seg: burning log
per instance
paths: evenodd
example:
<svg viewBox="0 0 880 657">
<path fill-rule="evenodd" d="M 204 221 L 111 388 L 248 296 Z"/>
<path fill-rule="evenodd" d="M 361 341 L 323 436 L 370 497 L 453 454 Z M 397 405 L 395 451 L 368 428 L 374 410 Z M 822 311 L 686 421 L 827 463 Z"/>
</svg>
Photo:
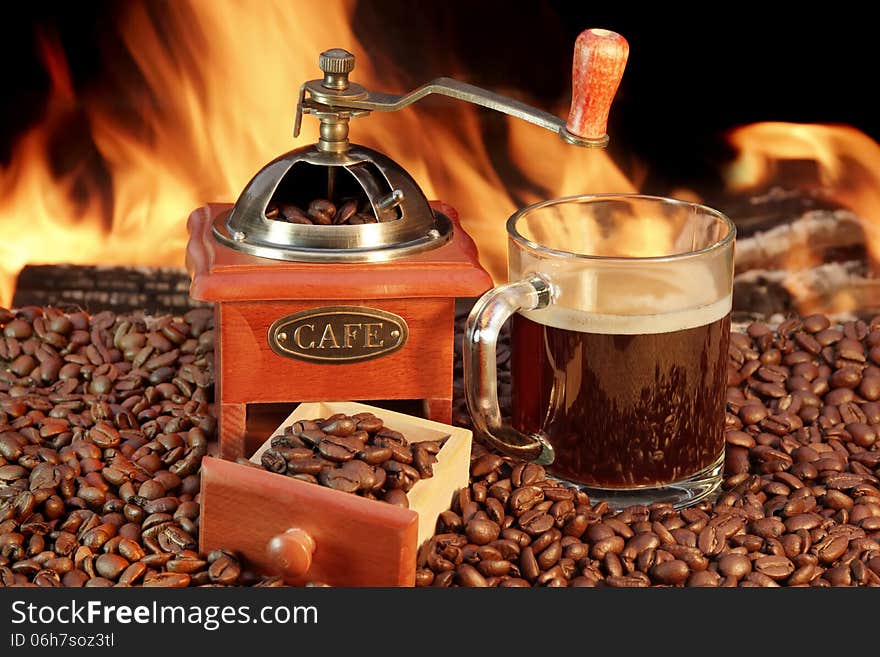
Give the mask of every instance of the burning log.
<svg viewBox="0 0 880 657">
<path fill-rule="evenodd" d="M 840 206 L 832 201 L 822 192 L 801 187 L 789 188 L 774 186 L 764 191 L 747 194 L 737 194 L 713 200 L 710 204 L 720 209 L 736 221 L 739 238 L 745 238 L 783 224 L 814 210 L 840 210 Z"/>
<path fill-rule="evenodd" d="M 737 243 L 733 309 L 736 316 L 759 319 L 799 312 L 805 315 L 812 312 L 845 313 L 858 309 L 861 314 L 870 314 L 880 308 L 880 279 L 873 276 L 867 257 L 866 235 L 868 228 L 864 219 L 850 210 L 835 206 L 820 193 L 774 188 L 763 194 L 739 198 L 726 204 L 718 204 L 736 221 L 740 234 Z"/>
<path fill-rule="evenodd" d="M 812 210 L 793 220 L 738 240 L 736 251 L 736 269 L 740 272 L 762 269 L 773 269 L 790 268 L 794 265 L 821 262 L 830 259 L 827 251 L 856 251 L 863 255 L 865 234 L 862 218 L 847 210 Z"/>
<path fill-rule="evenodd" d="M 19 274 L 13 299 L 12 306 L 17 307 L 50 305 L 78 307 L 91 313 L 107 310 L 118 312 L 132 312 L 137 311 L 155 315 L 182 314 L 193 308 L 211 305 L 193 300 L 189 295 L 190 277 L 185 269 L 174 267 L 133 267 L 111 266 L 47 265 L 27 265 Z"/>
<path fill-rule="evenodd" d="M 749 313 L 757 317 L 768 317 L 777 313 L 788 314 L 796 312 L 807 314 L 818 312 L 837 314 L 848 313 L 858 308 L 859 315 L 872 316 L 880 313 L 880 278 L 870 277 L 864 262 L 850 261 L 844 263 L 830 262 L 800 271 L 770 270 L 752 270 L 736 276 L 734 284 L 734 312 Z"/>
</svg>

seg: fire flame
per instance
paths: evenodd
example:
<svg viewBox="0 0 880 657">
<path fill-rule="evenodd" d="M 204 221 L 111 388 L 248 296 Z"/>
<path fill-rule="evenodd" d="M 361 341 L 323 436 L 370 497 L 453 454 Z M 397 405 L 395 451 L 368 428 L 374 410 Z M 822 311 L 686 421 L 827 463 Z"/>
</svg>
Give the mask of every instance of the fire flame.
<svg viewBox="0 0 880 657">
<path fill-rule="evenodd" d="M 359 43 L 349 26 L 353 3 L 342 0 L 307 3 L 221 3 L 195 0 L 162 4 L 162 16 L 139 3 L 131 5 L 119 30 L 148 90 L 133 84 L 111 95 L 94 89 L 76 97 L 62 49 L 50 36 L 42 39 L 43 58 L 53 83 L 45 121 L 19 138 L 9 167 L 0 168 L 0 231 L 0 305 L 10 304 L 16 274 L 26 263 L 78 263 L 183 265 L 186 240 L 185 218 L 192 209 L 211 201 L 234 201 L 251 176 L 276 155 L 318 139 L 314 123 L 307 117 L 303 136 L 295 143 L 290 136 L 298 83 L 317 77 L 316 54 L 329 47 L 344 47 L 359 55 L 354 79 L 371 88 L 400 91 L 394 80 L 377 74 L 367 56 L 370 44 Z M 411 109 L 390 116 L 380 113 L 354 123 L 352 139 L 389 155 L 415 176 L 430 198 L 440 198 L 458 207 L 465 229 L 477 241 L 482 262 L 498 281 L 506 278 L 505 220 L 518 206 L 493 167 L 480 132 L 475 108 L 447 100 L 442 115 Z M 572 148 L 541 129 L 511 119 L 509 153 L 533 189 L 541 189 L 546 197 L 577 193 L 633 191 L 633 186 L 604 152 Z M 94 154 L 59 174 L 50 157 L 51 145 L 75 114 L 83 118 L 100 165 L 109 173 L 110 185 L 94 174 Z M 141 124 L 134 129 L 119 117 L 119 106 L 136 108 Z"/>
</svg>

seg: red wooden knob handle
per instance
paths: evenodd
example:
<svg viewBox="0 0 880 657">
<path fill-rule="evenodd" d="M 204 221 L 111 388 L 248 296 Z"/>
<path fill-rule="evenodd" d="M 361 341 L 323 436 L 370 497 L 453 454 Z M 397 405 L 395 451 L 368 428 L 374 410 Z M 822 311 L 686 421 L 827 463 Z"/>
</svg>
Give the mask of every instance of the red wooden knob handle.
<svg viewBox="0 0 880 657">
<path fill-rule="evenodd" d="M 311 566 L 313 554 L 316 548 L 315 542 L 309 533 L 304 530 L 296 528 L 291 528 L 281 534 L 275 536 L 267 543 L 267 553 L 276 570 L 286 578 L 294 578 L 304 576 Z"/>
<path fill-rule="evenodd" d="M 585 139 L 600 139 L 605 136 L 608 117 L 611 104 L 622 77 L 629 51 L 628 42 L 619 34 L 605 29 L 588 29 L 581 33 L 576 40 L 573 61 L 572 102 L 566 128 L 572 134 Z"/>
</svg>

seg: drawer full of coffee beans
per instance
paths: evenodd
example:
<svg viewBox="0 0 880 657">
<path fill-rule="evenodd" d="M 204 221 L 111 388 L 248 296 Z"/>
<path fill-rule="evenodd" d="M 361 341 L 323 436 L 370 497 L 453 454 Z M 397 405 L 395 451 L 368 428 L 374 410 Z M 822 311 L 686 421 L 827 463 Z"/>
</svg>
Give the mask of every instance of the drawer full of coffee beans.
<svg viewBox="0 0 880 657">
<path fill-rule="evenodd" d="M 433 535 L 439 515 L 448 509 L 458 490 L 468 485 L 471 438 L 470 430 L 353 402 L 302 403 L 245 463 L 205 457 L 202 467 L 201 510 L 200 522 L 202 550 L 221 545 L 239 552 L 267 574 L 281 574 L 290 585 L 317 582 L 341 586 L 413 586 L 418 547 Z"/>
</svg>

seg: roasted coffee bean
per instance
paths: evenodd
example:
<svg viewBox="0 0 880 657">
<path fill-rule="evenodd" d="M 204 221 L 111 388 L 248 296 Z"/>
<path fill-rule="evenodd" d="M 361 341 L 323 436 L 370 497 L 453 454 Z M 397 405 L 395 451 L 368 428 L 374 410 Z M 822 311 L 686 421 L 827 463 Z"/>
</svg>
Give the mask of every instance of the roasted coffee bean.
<svg viewBox="0 0 880 657">
<path fill-rule="evenodd" d="M 855 422 L 846 425 L 845 429 L 850 435 L 854 443 L 860 447 L 867 448 L 872 446 L 877 441 L 877 434 L 873 427 L 863 422 Z"/>
<path fill-rule="evenodd" d="M 486 545 L 499 538 L 501 530 L 500 526 L 496 523 L 487 519 L 472 518 L 466 525 L 464 529 L 468 539 L 472 543 L 476 545 Z"/>
<path fill-rule="evenodd" d="M 413 448 L 413 464 L 422 479 L 427 479 L 433 477 L 433 465 L 438 460 L 436 456 L 417 444 Z"/>
<path fill-rule="evenodd" d="M 184 557 L 186 558 L 181 558 L 169 560 L 166 564 L 166 567 L 169 572 L 193 574 L 204 569 L 207 565 L 207 561 L 201 559 L 190 557 Z"/>
<path fill-rule="evenodd" d="M 391 489 L 386 492 L 382 498 L 387 503 L 404 508 L 409 508 L 409 503 L 408 498 L 405 492 L 399 489 Z"/>
<path fill-rule="evenodd" d="M 306 223 L 311 224 L 312 222 L 306 215 L 306 214 L 302 209 L 295 205 L 289 204 L 281 204 L 278 206 L 278 213 L 280 217 L 291 223 Z"/>
<path fill-rule="evenodd" d="M 560 541 L 556 540 L 546 547 L 537 555 L 536 559 L 540 568 L 543 570 L 547 570 L 556 564 L 560 559 L 562 555 L 562 549 Z"/>
<path fill-rule="evenodd" d="M 357 201 L 353 200 L 348 200 L 341 205 L 333 219 L 333 223 L 338 225 L 347 223 L 357 212 Z"/>
<path fill-rule="evenodd" d="M 746 577 L 744 583 L 739 584 L 742 586 L 746 583 L 750 583 L 760 587 L 776 587 L 781 586 L 768 575 L 755 571 L 751 571 Z"/>
<path fill-rule="evenodd" d="M 721 578 L 716 571 L 706 571 L 696 572 L 691 574 L 687 581 L 686 586 L 691 587 L 717 587 L 721 585 Z"/>
<path fill-rule="evenodd" d="M 267 449 L 260 457 L 260 462 L 262 466 L 271 472 L 277 472 L 282 473 L 287 472 L 287 461 L 275 449 Z"/>
<path fill-rule="evenodd" d="M 610 552 L 619 553 L 624 549 L 624 540 L 621 536 L 614 535 L 600 540 L 592 544 L 591 555 L 594 559 L 603 559 L 606 554 Z"/>
<path fill-rule="evenodd" d="M 718 526 L 710 524 L 701 531 L 698 538 L 698 545 L 700 550 L 707 555 L 717 555 L 725 548 L 725 537 Z"/>
<path fill-rule="evenodd" d="M 418 471 L 413 467 L 395 460 L 385 462 L 380 469 L 383 469 L 387 477 L 386 488 L 399 488 L 405 492 L 410 490 L 420 477 Z"/>
<path fill-rule="evenodd" d="M 542 551 L 555 541 L 561 539 L 561 533 L 554 529 L 553 529 L 533 538 L 530 544 L 536 555 Z"/>
<path fill-rule="evenodd" d="M 638 588 L 650 586 L 650 581 L 648 577 L 642 573 L 635 573 L 618 577 L 612 576 L 605 578 L 604 583 L 608 586 L 618 588 Z"/>
<path fill-rule="evenodd" d="M 630 539 L 621 553 L 623 557 L 634 558 L 647 549 L 655 549 L 660 546 L 660 540 L 658 536 L 651 532 L 645 532 L 637 535 Z"/>
<path fill-rule="evenodd" d="M 349 436 L 357 430 L 357 423 L 353 418 L 347 417 L 343 417 L 330 420 L 320 425 L 321 430 L 327 434 L 339 437 Z"/>
<path fill-rule="evenodd" d="M 146 554 L 142 547 L 134 540 L 123 538 L 119 543 L 117 549 L 120 555 L 131 562 L 138 561 L 143 558 Z"/>
<path fill-rule="evenodd" d="M 110 580 L 116 580 L 126 568 L 130 565 L 128 561 L 121 556 L 113 554 L 103 554 L 97 557 L 95 564 L 95 569 L 99 575 Z"/>
<path fill-rule="evenodd" d="M 277 434 L 271 438 L 270 444 L 272 448 L 277 447 L 302 448 L 306 446 L 304 443 L 298 436 L 291 434 Z"/>
<path fill-rule="evenodd" d="M 384 447 L 367 446 L 356 454 L 356 458 L 360 459 L 369 464 L 374 465 L 380 465 L 388 460 L 392 457 L 393 453 L 390 448 Z"/>
<path fill-rule="evenodd" d="M 376 486 L 378 482 L 377 477 L 377 469 L 362 461 L 356 460 L 350 460 L 343 464 L 340 469 L 347 475 L 359 482 L 359 491 L 372 491 Z"/>
<path fill-rule="evenodd" d="M 131 564 L 119 575 L 118 581 L 120 584 L 133 585 L 139 583 L 147 571 L 147 566 L 139 561 Z"/>
<path fill-rule="evenodd" d="M 653 580 L 661 584 L 672 585 L 679 585 L 684 583 L 688 578 L 690 571 L 686 563 L 677 559 L 672 560 L 659 563 L 651 568 L 650 575 Z"/>
<path fill-rule="evenodd" d="M 849 539 L 843 535 L 829 535 L 818 542 L 813 546 L 812 550 L 818 557 L 820 562 L 824 564 L 832 564 L 845 553 L 849 543 Z"/>
<path fill-rule="evenodd" d="M 814 314 L 804 318 L 802 324 L 804 330 L 812 334 L 818 333 L 830 327 L 830 322 L 826 316 L 819 314 Z"/>
<path fill-rule="evenodd" d="M 305 429 L 305 428 L 296 435 L 308 445 L 315 446 L 323 440 L 327 435 L 315 425 L 315 428 Z"/>
<path fill-rule="evenodd" d="M 420 568 L 416 570 L 415 585 L 418 587 L 422 587 L 431 586 L 435 577 L 434 572 L 428 568 Z"/>
<path fill-rule="evenodd" d="M 490 453 L 486 453 L 475 460 L 471 466 L 471 476 L 475 478 L 480 478 L 485 476 L 492 472 L 500 469 L 504 462 L 502 458 L 498 455 Z"/>
<path fill-rule="evenodd" d="M 331 225 L 336 214 L 337 210 L 335 206 L 331 201 L 324 199 L 316 199 L 310 203 L 307 212 L 308 216 L 315 224 L 324 225 Z"/>
<path fill-rule="evenodd" d="M 537 562 L 533 551 L 531 547 L 525 547 L 520 553 L 519 566 L 520 572 L 523 578 L 531 582 L 535 580 L 541 572 Z"/>
<path fill-rule="evenodd" d="M 355 475 L 339 468 L 321 470 L 317 480 L 323 485 L 341 491 L 349 493 L 353 493 L 359 490 L 361 485 L 359 478 Z"/>
<path fill-rule="evenodd" d="M 780 536 L 786 531 L 786 526 L 781 519 L 774 517 L 767 517 L 758 519 L 752 522 L 750 526 L 750 532 L 763 538 L 775 538 Z"/>
<path fill-rule="evenodd" d="M 564 527 L 567 522 L 575 516 L 575 508 L 574 503 L 570 500 L 561 500 L 554 503 L 550 508 L 549 513 L 553 518 L 557 527 L 560 528 Z"/>
<path fill-rule="evenodd" d="M 341 442 L 338 437 L 334 436 L 325 438 L 318 443 L 318 452 L 322 457 L 335 462 L 344 462 L 352 459 L 362 446 L 360 445 L 349 445 Z"/>
<path fill-rule="evenodd" d="M 189 534 L 179 527 L 170 523 L 162 528 L 162 536 L 165 536 L 173 547 L 184 549 L 192 550 L 197 548 L 197 542 Z"/>
<path fill-rule="evenodd" d="M 143 580 L 144 587 L 168 587 L 179 588 L 188 586 L 191 578 L 189 574 L 168 572 L 162 572 L 158 573 L 148 573 Z"/>
<path fill-rule="evenodd" d="M 521 516 L 530 510 L 537 504 L 544 500 L 544 494 L 543 489 L 537 486 L 531 486 L 527 485 L 516 489 L 511 492 L 508 502 L 512 513 L 517 516 Z"/>
<path fill-rule="evenodd" d="M 475 587 L 488 587 L 488 583 L 481 573 L 471 565 L 462 563 L 455 569 L 455 577 L 458 584 L 462 586 Z"/>
<path fill-rule="evenodd" d="M 411 464 L 413 461 L 413 453 L 409 446 L 399 443 L 384 436 L 377 436 L 374 441 L 377 446 L 387 447 L 391 449 L 393 460 L 403 464 Z"/>
<path fill-rule="evenodd" d="M 287 462 L 286 469 L 287 474 L 292 475 L 317 475 L 323 471 L 326 462 L 322 459 L 318 458 L 308 458 L 306 459 L 297 459 Z"/>
<path fill-rule="evenodd" d="M 795 566 L 789 559 L 784 556 L 765 556 L 757 559 L 754 563 L 754 567 L 757 572 L 766 575 L 774 580 L 783 580 L 789 577 L 795 571 Z"/>
<path fill-rule="evenodd" d="M 525 513 L 519 517 L 518 522 L 519 526 L 527 533 L 533 536 L 542 534 L 550 529 L 554 526 L 554 518 L 540 509 L 534 509 Z"/>
<path fill-rule="evenodd" d="M 384 426 L 383 420 L 372 413 L 359 413 L 352 416 L 352 417 L 357 423 L 357 430 L 366 432 L 370 434 L 374 434 L 380 431 Z"/>
</svg>

